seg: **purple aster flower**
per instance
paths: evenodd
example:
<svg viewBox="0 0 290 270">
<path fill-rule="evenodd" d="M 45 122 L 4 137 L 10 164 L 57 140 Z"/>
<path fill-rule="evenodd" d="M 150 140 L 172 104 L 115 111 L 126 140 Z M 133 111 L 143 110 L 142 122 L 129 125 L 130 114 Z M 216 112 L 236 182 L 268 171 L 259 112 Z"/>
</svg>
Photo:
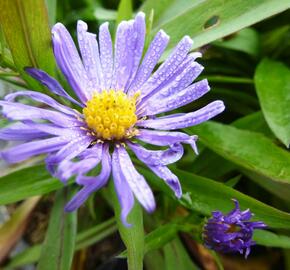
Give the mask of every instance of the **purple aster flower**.
<svg viewBox="0 0 290 270">
<path fill-rule="evenodd" d="M 196 135 L 191 136 L 176 130 L 199 124 L 215 116 L 224 110 L 223 101 L 215 101 L 194 112 L 157 116 L 185 105 L 199 98 L 210 90 L 207 80 L 203 80 L 193 83 L 204 68 L 194 60 L 202 54 L 190 52 L 192 41 L 187 35 L 181 40 L 163 64 L 153 71 L 169 41 L 168 35 L 162 29 L 156 34 L 142 59 L 146 29 L 144 13 L 138 13 L 134 20 L 122 22 L 118 25 L 114 50 L 107 22 L 100 26 L 98 40 L 96 35 L 88 32 L 86 23 L 78 20 L 77 33 L 80 55 L 68 31 L 61 23 L 57 23 L 52 30 L 53 47 L 55 58 L 60 69 L 73 90 L 77 98 L 71 97 L 57 81 L 41 70 L 30 68 L 25 69 L 29 74 L 43 84 L 53 93 L 74 103 L 74 109 L 61 104 L 49 96 L 34 91 L 22 91 L 7 95 L 0 105 L 4 116 L 16 122 L 0 132 L 0 139 L 25 142 L 1 152 L 1 157 L 10 163 L 17 163 L 36 155 L 47 154 L 46 165 L 51 174 L 65 183 L 70 177 L 75 176 L 75 180 L 82 188 L 65 207 L 66 211 L 74 211 L 95 191 L 106 185 L 112 172 L 116 192 L 122 208 L 121 219 L 127 226 L 126 217 L 134 205 L 134 196 L 149 213 L 155 209 L 155 201 L 151 190 L 144 178 L 135 168 L 127 151 L 129 149 L 159 177 L 166 182 L 178 198 L 183 194 L 177 177 L 168 169 L 167 165 L 175 162 L 183 156 L 183 143 L 191 145 L 196 153 Z M 42 104 L 42 108 L 17 102 L 17 97 L 27 97 Z M 138 144 L 138 140 L 156 146 L 167 146 L 166 150 L 149 150 Z M 101 168 L 100 174 L 93 176 L 91 170 L 100 164 Z"/>
<path fill-rule="evenodd" d="M 249 255 L 251 246 L 256 244 L 252 239 L 253 233 L 255 229 L 263 229 L 267 227 L 263 222 L 259 221 L 255 222 L 249 221 L 253 215 L 249 209 L 241 212 L 238 201 L 234 199 L 235 207 L 233 210 L 226 215 L 219 211 L 213 211 L 212 216 L 207 222 L 204 227 L 203 238 L 204 238 L 205 246 L 208 248 L 225 253 L 238 252 L 245 255 L 245 259 Z"/>
</svg>

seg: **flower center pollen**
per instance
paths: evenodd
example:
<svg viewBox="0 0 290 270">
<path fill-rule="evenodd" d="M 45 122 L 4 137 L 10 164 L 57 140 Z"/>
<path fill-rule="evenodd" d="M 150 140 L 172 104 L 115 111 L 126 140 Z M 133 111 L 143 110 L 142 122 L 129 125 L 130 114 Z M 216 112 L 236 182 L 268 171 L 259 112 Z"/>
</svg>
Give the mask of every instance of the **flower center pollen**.
<svg viewBox="0 0 290 270">
<path fill-rule="evenodd" d="M 99 139 L 110 140 L 120 140 L 126 138 L 131 137 L 134 132 L 133 127 L 137 120 L 136 111 L 136 99 L 138 98 L 138 94 L 136 94 L 132 97 L 128 97 L 124 92 L 111 90 L 107 91 L 106 90 L 100 93 L 97 93 L 87 102 L 86 106 L 83 110 L 84 117 L 86 122 L 88 126 L 94 133 Z"/>
</svg>

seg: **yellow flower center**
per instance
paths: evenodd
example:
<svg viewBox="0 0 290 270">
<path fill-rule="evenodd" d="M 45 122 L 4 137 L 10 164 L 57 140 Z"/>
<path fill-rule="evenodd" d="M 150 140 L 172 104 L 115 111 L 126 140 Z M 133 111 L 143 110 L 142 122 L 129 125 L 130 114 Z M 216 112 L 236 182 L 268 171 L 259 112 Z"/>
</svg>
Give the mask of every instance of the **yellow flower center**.
<svg viewBox="0 0 290 270">
<path fill-rule="evenodd" d="M 120 91 L 108 90 L 110 91 L 104 91 L 100 93 L 96 93 L 91 100 L 88 101 L 85 108 L 83 110 L 84 117 L 86 122 L 88 126 L 94 133 L 99 139 L 110 140 L 118 140 L 130 137 L 132 136 L 134 132 L 133 127 L 137 120 L 136 111 L 136 100 L 139 94 L 137 94 L 132 97 L 128 97 L 124 92 Z"/>
</svg>

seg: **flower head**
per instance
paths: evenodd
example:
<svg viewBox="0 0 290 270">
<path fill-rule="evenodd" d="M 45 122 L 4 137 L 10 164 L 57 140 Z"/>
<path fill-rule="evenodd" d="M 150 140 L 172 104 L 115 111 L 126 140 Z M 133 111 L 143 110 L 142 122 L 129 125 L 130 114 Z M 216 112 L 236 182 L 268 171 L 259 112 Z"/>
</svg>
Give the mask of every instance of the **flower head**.
<svg viewBox="0 0 290 270">
<path fill-rule="evenodd" d="M 52 30 L 53 48 L 56 62 L 75 94 L 76 99 L 69 95 L 58 82 L 43 71 L 33 68 L 25 69 L 29 74 L 43 84 L 54 94 L 62 97 L 74 103 L 74 109 L 59 103 L 49 96 L 31 91 L 22 91 L 8 95 L 0 104 L 4 116 L 14 121 L 12 125 L 0 131 L 0 138 L 25 142 L 1 152 L 2 158 L 11 163 L 16 163 L 39 154 L 47 154 L 46 165 L 51 174 L 64 182 L 75 175 L 75 182 L 83 187 L 67 205 L 65 211 L 74 211 L 95 191 L 106 185 L 112 172 L 116 192 L 122 208 L 121 219 L 127 226 L 126 217 L 134 205 L 134 196 L 149 213 L 155 209 L 155 201 L 151 190 L 144 178 L 135 168 L 127 151 L 129 149 L 159 177 L 165 181 L 179 198 L 182 194 L 178 178 L 166 166 L 180 159 L 184 153 L 182 143 L 191 145 L 196 153 L 196 135 L 191 136 L 176 130 L 199 124 L 224 111 L 223 101 L 215 101 L 194 112 L 157 116 L 185 105 L 199 98 L 210 90 L 206 79 L 193 83 L 204 68 L 195 60 L 201 53 L 189 53 L 193 42 L 188 36 L 184 37 L 165 61 L 153 72 L 169 41 L 168 35 L 162 29 L 156 34 L 142 59 L 145 37 L 145 13 L 138 13 L 134 20 L 122 22 L 118 25 L 114 50 L 107 22 L 101 25 L 97 40 L 96 35 L 88 32 L 86 23 L 79 21 L 77 27 L 77 33 L 80 55 L 69 33 L 61 23 L 57 23 Z M 41 107 L 23 104 L 15 100 L 21 96 L 27 97 L 43 104 Z M 140 145 L 139 141 L 158 146 L 167 146 L 167 150 L 149 150 Z M 102 167 L 99 175 L 92 176 L 92 170 L 98 165 Z"/>
<path fill-rule="evenodd" d="M 238 252 L 245 255 L 246 259 L 249 254 L 251 246 L 256 244 L 252 239 L 253 233 L 255 229 L 263 229 L 267 227 L 263 222 L 259 221 L 255 222 L 249 221 L 253 215 L 249 209 L 242 211 L 240 210 L 238 200 L 233 200 L 235 204 L 235 208 L 230 212 L 226 216 L 219 211 L 212 212 L 212 216 L 207 222 L 204 227 L 204 231 L 203 233 L 205 245 L 207 247 L 214 250 L 226 253 L 234 252 Z"/>
</svg>

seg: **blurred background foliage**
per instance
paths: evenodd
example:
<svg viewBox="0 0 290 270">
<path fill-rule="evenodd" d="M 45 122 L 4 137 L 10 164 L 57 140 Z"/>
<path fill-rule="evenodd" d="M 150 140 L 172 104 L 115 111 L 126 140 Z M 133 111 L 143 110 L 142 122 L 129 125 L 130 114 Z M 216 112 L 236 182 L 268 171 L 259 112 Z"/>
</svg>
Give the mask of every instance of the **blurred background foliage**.
<svg viewBox="0 0 290 270">
<path fill-rule="evenodd" d="M 136 204 L 128 220 L 135 224 L 132 229 L 125 229 L 113 215 L 120 212 L 111 186 L 96 193 L 78 212 L 67 215 L 63 213 L 63 206 L 76 188 L 73 184 L 64 188 L 61 182 L 51 177 L 45 169 L 42 156 L 12 167 L 0 162 L 0 259 L 3 269 L 126 269 L 126 256 L 132 269 L 142 269 L 142 262 L 147 270 L 174 269 L 184 270 L 195 269 L 290 269 L 290 217 L 289 213 L 290 191 L 290 69 L 290 0 L 149 0 L 145 1 L 117 0 L 45 0 L 0 0 L 0 96 L 23 88 L 50 93 L 46 89 L 24 73 L 23 67 L 30 66 L 41 68 L 61 81 L 67 91 L 71 91 L 56 67 L 51 46 L 50 27 L 57 22 L 63 22 L 75 39 L 76 22 L 80 19 L 88 22 L 90 32 L 96 32 L 102 22 L 109 21 L 112 34 L 120 20 L 129 19 L 139 10 L 145 11 L 147 20 L 147 46 L 154 35 L 161 27 L 172 37 L 163 60 L 182 36 L 189 35 L 195 40 L 193 49 L 203 52 L 203 58 L 199 60 L 205 67 L 201 77 L 209 80 L 211 92 L 200 100 L 178 110 L 184 112 L 194 110 L 216 99 L 224 100 L 227 110 L 213 121 L 187 129 L 189 133 L 198 135 L 200 155 L 196 156 L 187 148 L 183 159 L 170 167 L 180 178 L 184 194 L 181 200 L 177 201 L 168 187 L 136 160 L 139 170 L 146 178 L 154 189 L 159 207 L 154 214 L 148 215 Z M 201 234 L 203 221 L 214 210 L 229 211 L 233 206 L 231 198 L 239 199 L 242 209 L 250 208 L 257 220 L 262 220 L 269 226 L 269 230 L 256 232 L 254 239 L 258 244 L 248 259 L 244 260 L 242 256 L 217 254 L 203 247 Z M 7 126 L 7 121 L 0 118 L 0 127 Z M 0 147 L 6 147 L 3 141 Z"/>
</svg>

